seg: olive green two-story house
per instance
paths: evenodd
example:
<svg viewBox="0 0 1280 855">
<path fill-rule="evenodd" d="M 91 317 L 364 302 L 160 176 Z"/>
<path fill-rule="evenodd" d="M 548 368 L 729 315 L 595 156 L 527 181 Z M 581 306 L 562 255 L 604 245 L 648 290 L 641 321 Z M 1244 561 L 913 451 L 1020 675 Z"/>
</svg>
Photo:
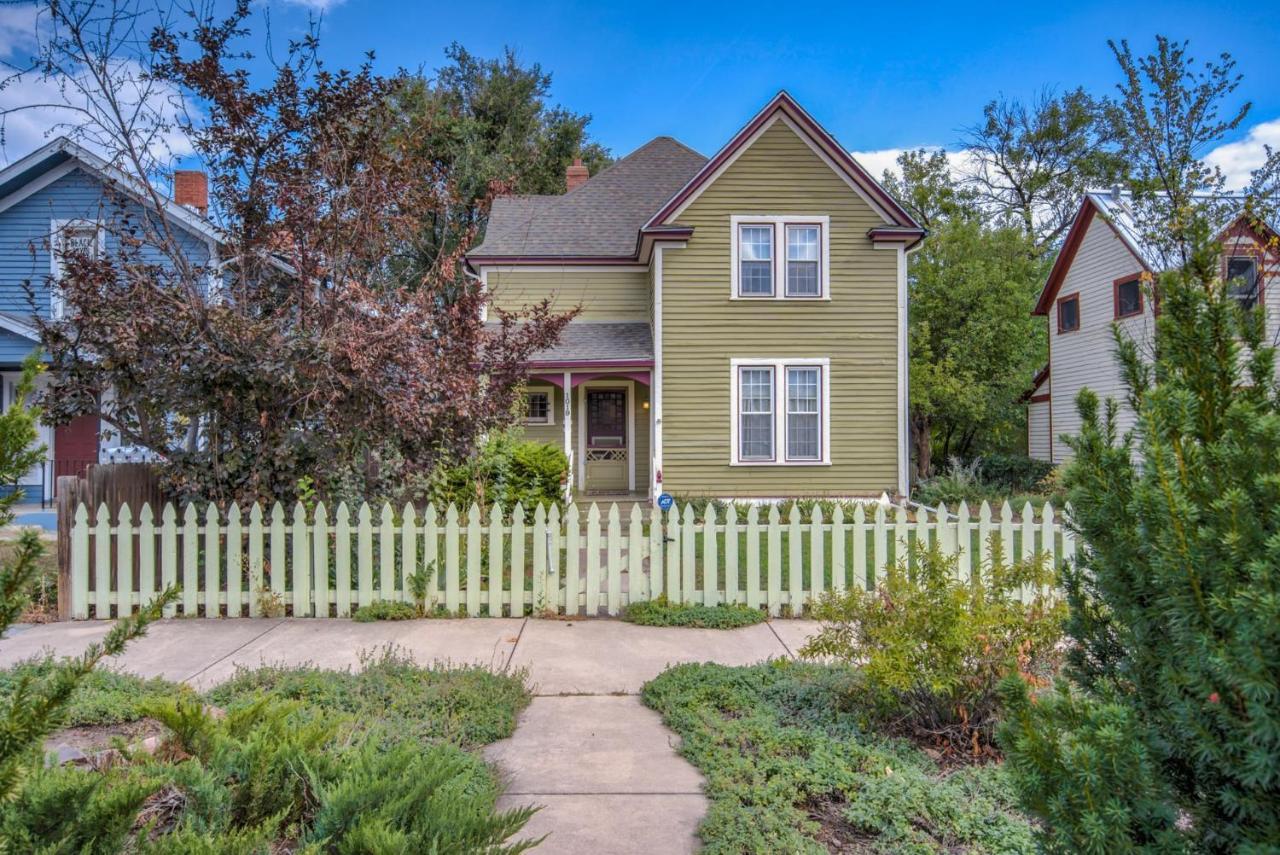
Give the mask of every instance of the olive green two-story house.
<svg viewBox="0 0 1280 855">
<path fill-rule="evenodd" d="M 569 167 L 564 195 L 497 198 L 483 242 L 468 254 L 468 265 L 483 282 L 490 305 L 514 310 L 550 298 L 557 309 L 580 308 L 555 347 L 534 356 L 524 418 L 527 437 L 562 445 L 570 460 L 570 488 L 576 496 L 651 499 L 660 493 L 763 500 L 799 496 L 872 496 L 907 493 L 907 252 L 923 238 L 923 230 L 825 130 L 785 92 L 778 95 L 710 159 L 669 137 L 657 137 L 593 177 L 579 164 Z"/>
</svg>

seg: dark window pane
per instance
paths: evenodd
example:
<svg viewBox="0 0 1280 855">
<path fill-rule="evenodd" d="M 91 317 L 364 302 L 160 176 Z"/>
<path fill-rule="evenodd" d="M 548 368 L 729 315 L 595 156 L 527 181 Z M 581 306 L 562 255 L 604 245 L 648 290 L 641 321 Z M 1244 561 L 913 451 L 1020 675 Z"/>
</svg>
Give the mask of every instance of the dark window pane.
<svg viewBox="0 0 1280 855">
<path fill-rule="evenodd" d="M 1139 280 L 1133 280 L 1119 284 L 1117 288 L 1117 314 L 1121 317 L 1138 314 L 1142 311 L 1141 290 Z"/>
<path fill-rule="evenodd" d="M 1258 302 L 1257 283 L 1257 268 L 1255 259 L 1248 257 L 1233 257 L 1228 260 L 1227 274 L 1228 286 L 1228 295 L 1246 309 L 1252 309 Z"/>
<path fill-rule="evenodd" d="M 1079 305 L 1079 301 L 1078 297 L 1073 297 L 1058 304 L 1059 318 L 1059 330 L 1063 332 L 1076 331 L 1079 327 L 1080 322 Z"/>
</svg>

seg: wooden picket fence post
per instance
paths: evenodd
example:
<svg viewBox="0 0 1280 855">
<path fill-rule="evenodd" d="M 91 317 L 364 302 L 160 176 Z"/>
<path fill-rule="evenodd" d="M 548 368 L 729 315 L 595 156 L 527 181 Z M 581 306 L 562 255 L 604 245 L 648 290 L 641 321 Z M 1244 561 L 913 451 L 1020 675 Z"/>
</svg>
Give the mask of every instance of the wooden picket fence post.
<svg viewBox="0 0 1280 855">
<path fill-rule="evenodd" d="M 778 507 L 708 508 L 698 517 L 691 506 L 645 515 L 638 506 L 625 515 L 616 506 L 512 508 L 446 507 L 441 526 L 439 509 L 360 505 L 354 517 L 344 502 L 331 513 L 325 505 L 242 509 L 233 504 L 224 514 L 215 505 L 132 509 L 123 504 L 112 520 L 107 507 L 75 507 L 69 545 L 69 612 L 74 619 L 107 618 L 131 613 L 168 587 L 181 586 L 182 594 L 167 615 L 226 617 L 279 615 L 341 617 L 378 600 L 418 603 L 433 613 L 494 617 L 533 614 L 618 615 L 631 603 L 662 596 L 675 603 L 743 603 L 775 615 L 803 616 L 824 594 L 879 585 L 894 566 L 912 566 L 917 549 L 935 548 L 955 559 L 958 580 L 982 579 L 998 553 L 1007 562 L 1043 554 L 1055 561 L 1071 560 L 1078 546 L 1060 513 L 1047 503 L 1037 515 L 1028 503 L 1017 516 L 1006 501 L 996 513 L 985 501 L 975 513 L 963 502 L 955 509 L 908 509 L 879 503 L 803 511 L 795 503 L 784 516 Z M 426 578 L 425 597 L 412 591 L 415 578 Z"/>
</svg>

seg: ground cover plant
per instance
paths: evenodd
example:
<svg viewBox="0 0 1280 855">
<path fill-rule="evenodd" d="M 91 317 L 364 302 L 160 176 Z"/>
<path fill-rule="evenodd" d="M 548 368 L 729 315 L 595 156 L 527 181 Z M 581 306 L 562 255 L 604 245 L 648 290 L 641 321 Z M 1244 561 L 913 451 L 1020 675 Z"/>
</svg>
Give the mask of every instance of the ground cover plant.
<svg viewBox="0 0 1280 855">
<path fill-rule="evenodd" d="M 147 705 L 159 699 L 172 696 L 178 689 L 176 685 L 160 678 L 145 680 L 130 675 L 99 668 L 85 675 L 72 693 L 64 709 L 61 724 L 68 727 L 106 725 L 136 721 L 145 717 Z M 48 679 L 56 673 L 59 665 L 49 658 L 35 658 L 0 671 L 0 706 L 10 703 L 22 686 Z"/>
<path fill-rule="evenodd" d="M 516 713 L 529 701 L 522 675 L 497 675 L 479 668 L 422 668 L 390 649 L 368 657 L 363 673 L 323 671 L 306 667 L 245 670 L 207 697 L 163 681 L 94 672 L 72 694 L 68 722 L 115 724 L 141 715 L 160 725 L 161 743 L 154 753 L 113 740 L 120 753 L 100 756 L 89 768 L 33 764 L 17 797 L 0 807 L 0 842 L 10 851 L 275 853 L 280 852 L 520 852 L 527 844 L 504 846 L 502 842 L 526 822 L 530 810 L 497 811 L 500 784 L 474 748 L 513 732 Z M 0 699 L 34 672 L 49 665 L 29 662 L 0 674 Z"/>
<path fill-rule="evenodd" d="M 691 663 L 671 668 L 643 688 L 643 698 L 682 739 L 680 752 L 706 776 L 710 809 L 699 830 L 706 853 L 946 852 L 1005 853 L 1034 851 L 1031 825 L 1018 810 L 1003 769 L 997 765 L 962 765 L 948 768 L 905 741 L 885 738 L 866 729 L 864 711 L 850 701 L 850 688 L 858 679 L 857 671 L 846 666 L 781 661 L 746 667 Z"/>
<path fill-rule="evenodd" d="M 352 615 L 352 619 L 357 622 L 394 621 L 409 620 L 419 617 L 419 613 L 415 607 L 407 603 L 394 601 L 384 601 L 380 600 L 358 608 Z"/>
<path fill-rule="evenodd" d="M 713 606 L 690 603 L 676 604 L 669 602 L 665 595 L 650 601 L 640 601 L 629 605 L 623 613 L 623 620 L 645 626 L 729 629 L 752 625 L 763 621 L 768 617 L 763 610 L 751 608 L 743 604 L 720 604 Z"/>
</svg>

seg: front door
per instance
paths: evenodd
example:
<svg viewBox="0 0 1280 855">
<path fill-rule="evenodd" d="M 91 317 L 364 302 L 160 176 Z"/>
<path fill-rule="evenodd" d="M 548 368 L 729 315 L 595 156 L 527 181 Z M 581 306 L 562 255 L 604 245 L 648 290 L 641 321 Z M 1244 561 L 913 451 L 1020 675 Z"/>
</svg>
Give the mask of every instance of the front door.
<svg viewBox="0 0 1280 855">
<path fill-rule="evenodd" d="M 602 493 L 626 492 L 629 486 L 628 467 L 626 389 L 586 389 L 586 416 L 585 487 L 587 492 Z"/>
</svg>

